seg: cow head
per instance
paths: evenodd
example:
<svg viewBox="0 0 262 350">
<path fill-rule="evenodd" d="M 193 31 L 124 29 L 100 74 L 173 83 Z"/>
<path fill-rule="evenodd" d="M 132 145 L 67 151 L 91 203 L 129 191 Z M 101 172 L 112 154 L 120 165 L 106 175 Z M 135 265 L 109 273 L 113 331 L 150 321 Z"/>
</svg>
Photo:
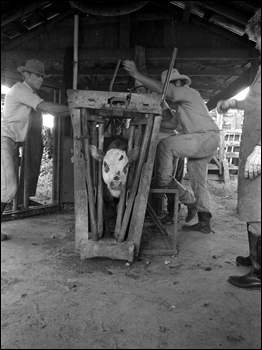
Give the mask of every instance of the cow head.
<svg viewBox="0 0 262 350">
<path fill-rule="evenodd" d="M 126 153 L 126 151 L 115 148 L 108 150 L 105 155 L 104 152 L 98 149 L 95 146 L 91 145 L 89 146 L 90 152 L 92 157 L 98 160 L 103 162 L 102 167 L 102 175 L 105 182 L 110 192 L 113 197 L 119 198 L 122 190 L 126 183 L 130 162 L 134 161 L 139 155 L 139 146 Z"/>
</svg>

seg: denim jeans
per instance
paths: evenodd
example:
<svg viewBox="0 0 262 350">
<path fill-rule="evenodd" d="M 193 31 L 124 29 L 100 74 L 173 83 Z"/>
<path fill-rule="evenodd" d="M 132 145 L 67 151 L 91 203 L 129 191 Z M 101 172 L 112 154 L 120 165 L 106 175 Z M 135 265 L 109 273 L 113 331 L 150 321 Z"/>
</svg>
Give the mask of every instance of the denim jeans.
<svg viewBox="0 0 262 350">
<path fill-rule="evenodd" d="M 174 188 L 179 190 L 179 198 L 180 202 L 186 204 L 191 203 L 195 199 L 197 202 L 197 211 L 210 212 L 210 198 L 207 186 L 207 176 L 208 164 L 214 155 L 219 145 L 220 139 L 219 133 L 212 131 L 208 131 L 210 132 L 191 134 L 184 134 L 173 135 L 162 140 L 160 142 L 157 149 L 156 159 L 157 163 L 157 185 L 161 188 Z M 187 165 L 189 173 L 191 185 L 194 195 L 194 196 L 178 182 L 174 178 L 174 173 L 175 165 L 178 161 L 178 157 L 183 157 L 188 159 Z"/>
<path fill-rule="evenodd" d="M 17 181 L 17 171 L 18 159 L 16 151 L 18 146 L 18 144 L 11 139 L 7 137 L 1 137 L 1 202 L 6 203 L 10 202 L 15 196 L 18 188 Z"/>
</svg>

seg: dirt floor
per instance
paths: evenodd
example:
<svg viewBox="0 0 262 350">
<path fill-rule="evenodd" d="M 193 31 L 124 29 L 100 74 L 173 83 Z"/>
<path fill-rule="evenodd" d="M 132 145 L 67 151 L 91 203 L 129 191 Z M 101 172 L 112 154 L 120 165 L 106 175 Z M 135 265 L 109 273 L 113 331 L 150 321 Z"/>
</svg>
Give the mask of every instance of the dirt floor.
<svg viewBox="0 0 262 350">
<path fill-rule="evenodd" d="M 228 275 L 245 275 L 250 269 L 236 266 L 235 259 L 238 254 L 247 254 L 248 248 L 245 224 L 238 221 L 236 215 L 236 198 L 219 187 L 211 189 L 213 212 L 212 227 L 216 233 L 208 235 L 194 232 L 183 233 L 181 229 L 186 212 L 184 208 L 180 211 L 178 244 L 179 252 L 178 256 L 140 256 L 128 267 L 125 261 L 98 258 L 82 260 L 77 256 L 64 253 L 61 249 L 73 238 L 74 228 L 74 212 L 70 209 L 57 214 L 37 216 L 20 220 L 3 222 L 2 229 L 11 239 L 1 243 L 1 349 L 261 349 L 261 291 L 244 291 L 230 286 L 227 282 Z M 142 238 L 142 247 L 151 241 L 160 246 L 161 238 L 154 228 L 147 228 Z"/>
</svg>

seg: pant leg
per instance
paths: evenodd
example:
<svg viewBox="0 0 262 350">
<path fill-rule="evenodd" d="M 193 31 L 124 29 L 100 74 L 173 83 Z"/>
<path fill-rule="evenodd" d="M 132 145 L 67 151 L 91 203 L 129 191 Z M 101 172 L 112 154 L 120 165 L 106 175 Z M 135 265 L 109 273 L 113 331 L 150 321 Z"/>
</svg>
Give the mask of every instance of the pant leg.
<svg viewBox="0 0 262 350">
<path fill-rule="evenodd" d="M 207 180 L 208 164 L 212 157 L 210 157 L 203 159 L 193 159 L 189 158 L 187 164 L 189 172 L 191 186 L 197 201 L 197 207 L 198 211 L 206 212 L 210 212 L 210 195 L 207 186 Z"/>
<path fill-rule="evenodd" d="M 15 163 L 16 164 L 15 154 L 15 150 L 17 145 L 14 141 L 9 138 L 1 137 L 1 202 L 6 203 L 10 202 L 14 197 L 17 191 L 17 179 Z"/>
<path fill-rule="evenodd" d="M 189 204 L 194 203 L 195 199 L 194 195 L 190 192 L 181 184 L 174 177 L 176 169 L 177 169 L 178 157 L 174 155 L 173 148 L 172 149 L 173 144 L 172 139 L 165 142 L 166 140 L 171 138 L 166 138 L 161 141 L 158 146 L 156 156 L 156 171 L 157 183 L 158 187 L 163 188 L 179 189 L 179 201 L 184 204 Z"/>
<path fill-rule="evenodd" d="M 204 133 L 180 135 L 173 135 L 164 139 L 159 143 L 157 151 L 157 183 L 159 187 L 165 188 L 175 188 L 179 189 L 179 198 L 180 202 L 186 204 L 194 202 L 194 197 L 185 192 L 187 190 L 173 178 L 173 158 L 177 159 L 179 157 L 186 157 L 194 162 L 188 167 L 192 189 L 196 198 L 199 212 L 200 211 L 210 212 L 210 200 L 209 193 L 207 189 L 207 169 L 209 161 L 211 160 L 216 151 L 220 141 L 219 133 L 214 132 L 208 132 Z M 172 187 L 170 186 L 173 181 Z"/>
</svg>

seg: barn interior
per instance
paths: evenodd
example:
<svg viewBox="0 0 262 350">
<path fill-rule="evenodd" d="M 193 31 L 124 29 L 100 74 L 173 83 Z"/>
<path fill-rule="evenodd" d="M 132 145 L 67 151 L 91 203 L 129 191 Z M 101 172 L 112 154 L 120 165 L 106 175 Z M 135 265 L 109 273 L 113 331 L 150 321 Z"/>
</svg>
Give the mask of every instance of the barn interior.
<svg viewBox="0 0 262 350">
<path fill-rule="evenodd" d="M 18 194 L 2 216 L 3 226 L 11 237 L 6 246 L 2 245 L 1 269 L 2 323 L 1 348 L 120 348 L 192 348 L 261 349 L 261 329 L 260 294 L 233 290 L 224 282 L 230 274 L 244 273 L 245 269 L 237 272 L 234 261 L 235 256 L 246 249 L 247 241 L 244 224 L 238 222 L 235 216 L 235 196 L 218 197 L 214 219 L 215 235 L 180 235 L 177 255 L 139 256 L 133 264 L 111 259 L 80 259 L 75 253 L 75 215 L 74 130 L 70 116 L 60 120 L 55 118 L 52 129 L 43 127 L 41 115 L 31 126 L 27 143 L 20 145 L 20 174 Z M 178 49 L 174 66 L 180 73 L 191 78 L 191 86 L 199 92 L 213 117 L 217 119 L 216 106 L 219 100 L 231 98 L 249 86 L 253 80 L 260 63 L 259 51 L 245 33 L 246 23 L 261 6 L 261 1 L 121 1 L 1 1 L 1 85 L 9 88 L 23 79 L 16 69 L 33 58 L 44 62 L 46 74 L 50 75 L 44 82 L 39 94 L 44 100 L 68 104 L 68 91 L 128 93 L 135 83 L 120 64 L 114 77 L 119 60 L 133 59 L 141 71 L 151 77 L 159 80 L 163 71 L 168 69 L 174 48 Z M 39 183 L 48 155 L 44 157 L 43 132 L 45 142 L 52 142 L 51 194 L 43 200 L 37 196 Z M 210 165 L 210 178 L 226 181 L 223 165 L 219 156 Z M 149 228 L 143 234 L 143 242 L 153 240 L 157 233 Z M 239 144 L 241 133 L 240 129 L 232 133 L 233 141 Z M 0 98 L 4 104 L 4 94 L 2 90 Z M 83 221 L 82 226 L 88 227 L 88 221 Z M 173 235 L 173 227 L 167 232 Z"/>
<path fill-rule="evenodd" d="M 245 34 L 245 26 L 248 20 L 260 5 L 259 1 L 232 1 L 228 2 L 204 1 L 141 1 L 137 2 L 121 1 L 106 2 L 100 1 L 85 3 L 80 1 L 36 2 L 27 1 L 17 4 L 11 1 L 1 1 L 1 75 L 2 85 L 10 87 L 16 82 L 21 80 L 21 76 L 17 71 L 17 67 L 23 65 L 28 59 L 35 58 L 44 62 L 46 74 L 51 76 L 44 83 L 39 95 L 46 100 L 67 103 L 67 89 L 76 88 L 80 90 L 107 91 L 126 92 L 134 86 L 134 81 L 120 65 L 112 87 L 110 85 L 119 60 L 133 59 L 141 70 L 149 76 L 160 80 L 161 73 L 168 68 L 174 47 L 178 49 L 174 67 L 182 74 L 189 75 L 192 81 L 191 86 L 198 90 L 210 111 L 215 110 L 218 100 L 230 98 L 249 86 L 256 73 L 260 58 L 254 44 Z M 74 202 L 73 186 L 69 186 L 73 180 L 72 148 L 73 130 L 71 121 L 69 117 L 54 126 L 54 177 L 52 194 L 53 198 L 51 207 L 57 209 L 57 204 Z M 31 195 L 35 192 L 41 159 L 41 149 L 30 156 L 33 170 Z M 32 125 L 31 133 L 40 136 L 42 125 Z M 36 138 L 31 137 L 31 148 L 38 149 Z"/>
</svg>

